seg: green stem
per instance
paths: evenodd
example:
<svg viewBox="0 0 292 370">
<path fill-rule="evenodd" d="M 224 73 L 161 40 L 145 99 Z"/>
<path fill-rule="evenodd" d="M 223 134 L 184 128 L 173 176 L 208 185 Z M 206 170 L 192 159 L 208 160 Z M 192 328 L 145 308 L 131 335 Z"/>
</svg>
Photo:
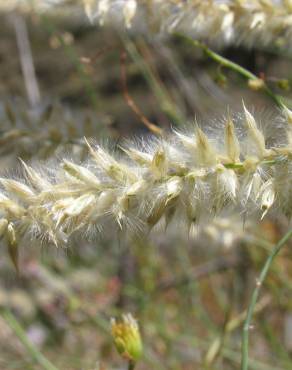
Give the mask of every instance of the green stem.
<svg viewBox="0 0 292 370">
<path fill-rule="evenodd" d="M 81 81 L 83 82 L 85 91 L 93 107 L 97 110 L 100 108 L 99 101 L 96 90 L 93 83 L 91 79 L 87 74 L 85 70 L 84 66 L 80 61 L 80 59 L 75 49 L 72 45 L 66 43 L 63 38 L 60 34 L 60 30 L 50 19 L 50 18 L 46 16 L 42 16 L 41 20 L 46 29 L 50 36 L 55 36 L 60 43 L 69 59 L 73 64 L 79 76 Z"/>
<path fill-rule="evenodd" d="M 262 269 L 258 280 L 257 281 L 256 286 L 252 294 L 251 300 L 248 309 L 245 321 L 243 326 L 242 337 L 242 353 L 241 366 L 241 370 L 248 370 L 249 355 L 248 351 L 249 343 L 249 334 L 250 326 L 253 314 L 256 304 L 259 295 L 260 289 L 266 277 L 269 270 L 274 259 L 288 240 L 292 237 L 292 229 L 287 232 L 281 240 L 275 245 L 267 259 Z"/>
<path fill-rule="evenodd" d="M 146 81 L 149 85 L 154 93 L 163 111 L 172 121 L 179 125 L 181 122 L 185 122 L 185 118 L 179 107 L 175 105 L 167 90 L 158 80 L 153 72 L 153 70 L 142 56 L 136 46 L 129 38 L 125 37 L 125 35 L 121 35 L 123 43 L 127 51 L 132 59 L 138 66 L 144 77 Z M 139 41 L 142 42 L 142 40 Z"/>
<path fill-rule="evenodd" d="M 0 312 L 1 315 L 9 326 L 14 332 L 28 352 L 33 360 L 41 366 L 45 370 L 60 370 L 52 364 L 37 348 L 28 338 L 25 332 L 15 317 L 10 310 L 6 309 L 1 311 Z"/>
<path fill-rule="evenodd" d="M 136 365 L 137 364 L 133 361 L 129 361 L 128 368 L 128 370 L 134 370 Z"/>
<path fill-rule="evenodd" d="M 175 35 L 185 40 L 190 43 L 194 46 L 199 48 L 204 51 L 205 54 L 216 62 L 222 66 L 232 70 L 236 72 L 248 80 L 259 80 L 259 78 L 255 75 L 243 67 L 234 62 L 233 62 L 210 49 L 203 43 L 197 40 L 195 40 L 187 36 L 183 35 L 179 33 L 175 33 Z M 281 99 L 281 97 L 277 95 L 268 87 L 264 81 L 262 89 L 267 95 L 271 97 L 274 101 L 280 108 L 284 108 L 285 106 Z"/>
<path fill-rule="evenodd" d="M 240 169 L 244 168 L 244 163 L 240 162 L 236 163 L 227 163 L 223 164 L 225 168 L 232 169 Z M 264 160 L 259 163 L 259 164 L 264 165 L 273 165 L 277 163 L 277 158 L 269 160 Z"/>
</svg>

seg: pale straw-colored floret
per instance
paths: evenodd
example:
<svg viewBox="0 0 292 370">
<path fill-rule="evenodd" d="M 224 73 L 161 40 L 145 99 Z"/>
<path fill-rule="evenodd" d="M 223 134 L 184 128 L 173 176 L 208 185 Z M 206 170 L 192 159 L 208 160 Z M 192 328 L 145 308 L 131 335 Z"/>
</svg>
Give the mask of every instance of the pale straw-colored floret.
<svg viewBox="0 0 292 370">
<path fill-rule="evenodd" d="M 101 25 L 110 24 L 114 26 L 123 26 L 127 28 L 131 28 L 136 32 L 142 31 L 148 34 L 182 32 L 196 38 L 216 42 L 216 44 L 239 44 L 268 46 L 277 42 L 279 46 L 291 45 L 292 27 L 292 0 L 286 0 L 168 0 L 83 0 L 87 14 L 92 21 L 97 20 Z"/>
<path fill-rule="evenodd" d="M 283 213 L 290 218 L 292 214 L 292 146 L 289 138 L 292 112 L 285 107 L 280 127 L 287 135 L 273 141 L 267 139 L 255 118 L 244 106 L 243 113 L 235 119 L 228 114 L 224 124 L 217 133 L 208 134 L 196 124 L 190 133 L 178 133 L 166 134 L 161 138 L 150 138 L 148 144 L 134 145 L 130 144 L 121 151 L 125 154 L 114 155 L 99 146 L 95 146 L 86 141 L 89 153 L 88 159 L 82 163 L 76 163 L 72 160 L 64 159 L 52 168 L 48 165 L 38 170 L 22 161 L 23 179 L 0 178 L 1 187 L 0 198 L 0 235 L 9 240 L 35 239 L 58 245 L 67 244 L 71 238 L 90 238 L 114 225 L 123 232 L 140 233 L 146 232 L 159 223 L 167 225 L 171 222 L 179 222 L 190 228 L 194 225 L 221 214 L 232 213 L 260 219 L 273 211 Z M 276 125 L 281 121 L 277 119 L 271 123 Z"/>
<path fill-rule="evenodd" d="M 180 32 L 200 40 L 206 40 L 213 43 L 217 46 L 235 44 L 242 44 L 250 46 L 270 47 L 276 45 L 280 47 L 292 46 L 292 0 L 75 0 L 44 0 L 40 1 L 14 0 L 0 2 L 0 10 L 10 10 L 15 8 L 28 9 L 33 9 L 40 12 L 49 11 L 70 15 L 82 14 L 81 5 L 89 19 L 93 22 L 97 22 L 101 25 L 109 25 L 120 28 L 130 29 L 135 33 L 143 32 L 148 35 L 158 34 L 163 35 Z"/>
</svg>

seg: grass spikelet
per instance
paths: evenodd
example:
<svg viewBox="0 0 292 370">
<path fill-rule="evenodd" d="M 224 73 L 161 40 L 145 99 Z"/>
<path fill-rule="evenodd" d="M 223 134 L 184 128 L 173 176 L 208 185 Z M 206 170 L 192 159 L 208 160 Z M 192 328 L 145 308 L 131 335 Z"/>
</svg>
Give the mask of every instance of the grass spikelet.
<svg viewBox="0 0 292 370">
<path fill-rule="evenodd" d="M 265 140 L 263 133 L 258 129 L 257 124 L 254 118 L 251 113 L 247 110 L 244 104 L 243 105 L 247 129 L 247 132 L 250 138 L 250 139 L 254 145 L 257 154 L 259 158 L 263 158 L 264 157 L 266 153 Z"/>
<path fill-rule="evenodd" d="M 240 153 L 240 146 L 234 130 L 234 125 L 230 116 L 229 115 L 225 126 L 225 142 L 226 150 L 228 158 L 231 162 L 235 163 L 239 161 Z"/>
</svg>

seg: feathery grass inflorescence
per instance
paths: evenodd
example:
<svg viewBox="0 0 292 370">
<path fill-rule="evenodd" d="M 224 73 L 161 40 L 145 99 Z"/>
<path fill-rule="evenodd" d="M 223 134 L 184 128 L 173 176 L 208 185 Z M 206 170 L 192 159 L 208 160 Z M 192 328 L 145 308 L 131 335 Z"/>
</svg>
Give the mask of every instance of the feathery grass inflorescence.
<svg viewBox="0 0 292 370">
<path fill-rule="evenodd" d="M 27 10 L 32 8 L 38 11 L 48 11 L 75 15 L 79 13 L 78 5 L 83 4 L 86 13 L 92 21 L 98 20 L 101 25 L 110 23 L 114 27 L 121 26 L 127 29 L 131 28 L 136 32 L 144 32 L 149 35 L 156 33 L 166 34 L 176 32 L 180 32 L 198 39 L 211 42 L 216 45 L 241 44 L 249 46 L 260 46 L 265 47 L 275 45 L 283 47 L 291 46 L 292 34 L 292 0 L 166 0 L 82 0 L 74 1 L 70 0 L 40 1 L 12 0 L 0 6 L 0 10 L 19 8 Z"/>
<path fill-rule="evenodd" d="M 215 0 L 163 0 L 83 0 L 86 12 L 92 21 L 96 19 L 102 24 L 110 23 L 115 26 L 119 24 L 129 28 L 150 34 L 160 32 L 164 33 L 181 32 L 198 39 L 211 41 L 217 44 L 244 44 L 248 46 L 269 46 L 276 43 L 280 45 L 291 45 L 292 25 L 292 0 L 225 0 L 221 1 Z"/>
<path fill-rule="evenodd" d="M 80 156 L 88 154 L 83 139 L 84 136 L 89 136 L 100 137 L 105 133 L 109 134 L 111 127 L 105 123 L 107 117 L 100 115 L 93 125 L 93 113 L 88 114 L 78 111 L 70 111 L 66 107 L 53 103 L 44 107 L 40 106 L 34 110 L 29 110 L 26 105 L 22 104 L 21 100 L 17 99 L 17 104 L 13 105 L 7 102 L 6 104 L 0 105 L 4 112 L 3 117 L 0 113 L 0 124 L 1 128 L 0 137 L 0 156 L 13 160 L 17 156 L 27 159 L 33 157 L 39 159 L 44 159 L 68 150 L 80 153 Z"/>
<path fill-rule="evenodd" d="M 228 115 L 221 135 L 207 135 L 197 124 L 188 135 L 176 131 L 168 137 L 154 138 L 140 148 L 132 145 L 122 148 L 125 155 L 112 155 L 100 146 L 95 147 L 87 142 L 90 156 L 86 162 L 79 163 L 66 159 L 61 160 L 57 165 L 48 165 L 38 170 L 23 162 L 24 174 L 22 180 L 13 179 L 8 177 L 0 179 L 2 190 L 0 194 L 0 233 L 6 240 L 12 251 L 15 245 L 25 238 L 35 239 L 58 245 L 67 244 L 71 237 L 93 238 L 107 227 L 113 224 L 123 231 L 128 230 L 135 233 L 146 232 L 159 222 L 166 225 L 175 220 L 188 228 L 211 217 L 228 212 L 238 212 L 245 216 L 253 214 L 261 218 L 274 209 L 291 217 L 292 213 L 292 112 L 285 108 L 284 112 L 285 130 L 285 138 L 267 142 L 253 115 L 244 107 L 241 128 L 234 124 L 232 118 Z"/>
</svg>

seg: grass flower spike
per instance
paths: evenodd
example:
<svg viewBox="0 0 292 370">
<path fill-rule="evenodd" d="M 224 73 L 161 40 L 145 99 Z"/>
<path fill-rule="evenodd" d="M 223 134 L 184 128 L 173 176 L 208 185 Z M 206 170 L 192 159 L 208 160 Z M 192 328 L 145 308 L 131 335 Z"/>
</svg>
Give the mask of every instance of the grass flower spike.
<svg viewBox="0 0 292 370">
<path fill-rule="evenodd" d="M 36 168 L 22 162 L 24 175 L 22 179 L 6 177 L 0 179 L 2 189 L 0 193 L 0 231 L 5 240 L 14 240 L 13 245 L 25 239 L 35 239 L 57 245 L 66 245 L 71 238 L 93 238 L 107 228 L 116 225 L 118 229 L 135 233 L 145 233 L 162 220 L 166 226 L 173 221 L 189 228 L 195 223 L 203 222 L 215 216 L 234 212 L 262 218 L 273 211 L 281 212 L 291 218 L 292 212 L 292 197 L 291 184 L 292 170 L 291 113 L 286 107 L 282 121 L 278 118 L 271 122 L 277 132 L 275 139 L 265 135 L 252 114 L 244 107 L 242 115 L 238 115 L 234 120 L 228 115 L 223 126 L 216 131 L 208 129 L 208 133 L 196 125 L 188 134 L 179 132 L 142 142 L 140 146 L 130 144 L 122 149 L 124 154 L 113 155 L 99 145 L 95 147 L 87 142 L 89 153 L 87 161 L 77 163 L 71 159 L 65 158 L 56 164 Z"/>
<path fill-rule="evenodd" d="M 110 24 L 115 27 L 120 27 L 147 34 L 164 34 L 179 32 L 197 39 L 214 43 L 216 46 L 233 44 L 240 45 L 268 47 L 276 45 L 283 48 L 291 46 L 292 26 L 292 0 L 165 0 L 88 0 L 76 1 L 61 0 L 51 1 L 47 0 L 37 1 L 14 0 L 0 5 L 0 9 L 9 10 L 16 8 L 27 10 L 31 7 L 38 12 L 55 12 L 61 14 L 73 14 L 81 3 L 86 14 L 92 22 L 96 21 L 101 25 Z"/>
<path fill-rule="evenodd" d="M 114 25 L 121 24 L 127 28 L 132 28 L 136 31 L 140 31 L 148 33 L 155 33 L 160 32 L 164 33 L 181 32 L 198 39 L 202 39 L 221 44 L 245 44 L 249 46 L 258 45 L 267 46 L 277 43 L 281 46 L 291 45 L 292 25 L 291 19 L 292 9 L 292 2 L 288 0 L 232 0 L 207 0 L 203 1 L 199 0 L 163 0 L 84 0 L 85 11 L 91 20 L 97 19 L 101 25 L 109 23 Z"/>
</svg>

